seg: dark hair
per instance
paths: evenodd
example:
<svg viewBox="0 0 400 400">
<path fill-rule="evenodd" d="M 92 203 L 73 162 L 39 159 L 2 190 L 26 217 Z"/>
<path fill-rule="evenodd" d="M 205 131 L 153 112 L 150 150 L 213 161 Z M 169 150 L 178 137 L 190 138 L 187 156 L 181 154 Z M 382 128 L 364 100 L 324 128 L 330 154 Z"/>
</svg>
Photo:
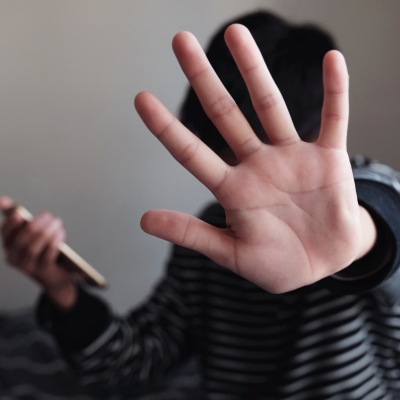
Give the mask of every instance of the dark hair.
<svg viewBox="0 0 400 400">
<path fill-rule="evenodd" d="M 252 105 L 251 100 L 243 79 L 224 41 L 224 32 L 231 23 L 239 23 L 245 25 L 251 32 L 277 85 L 283 96 L 295 126 L 300 137 L 305 140 L 319 131 L 323 98 L 322 69 L 322 61 L 325 54 L 336 47 L 332 38 L 320 29 L 311 25 L 296 26 L 288 23 L 270 13 L 261 11 L 247 15 L 229 23 L 220 29 L 212 39 L 206 54 L 217 74 L 245 116 L 256 133 L 261 137 L 264 131 Z M 217 153 L 226 148 L 227 144 L 205 113 L 193 89 L 190 88 L 182 105 L 180 118 L 184 125 L 197 135 L 210 147 Z"/>
</svg>

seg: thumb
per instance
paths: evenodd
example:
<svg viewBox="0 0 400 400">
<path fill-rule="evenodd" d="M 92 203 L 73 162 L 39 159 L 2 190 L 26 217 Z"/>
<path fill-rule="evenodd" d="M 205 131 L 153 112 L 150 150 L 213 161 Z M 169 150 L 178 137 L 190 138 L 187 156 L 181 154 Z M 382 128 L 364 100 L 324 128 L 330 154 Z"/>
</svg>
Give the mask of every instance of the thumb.
<svg viewBox="0 0 400 400">
<path fill-rule="evenodd" d="M 201 253 L 215 262 L 232 270 L 235 263 L 233 256 L 234 238 L 227 234 L 225 229 L 217 228 L 195 217 L 183 213 L 166 210 L 150 210 L 145 213 L 141 220 L 141 227 L 147 233 L 160 238 L 171 242 L 177 245 L 188 248 Z"/>
</svg>

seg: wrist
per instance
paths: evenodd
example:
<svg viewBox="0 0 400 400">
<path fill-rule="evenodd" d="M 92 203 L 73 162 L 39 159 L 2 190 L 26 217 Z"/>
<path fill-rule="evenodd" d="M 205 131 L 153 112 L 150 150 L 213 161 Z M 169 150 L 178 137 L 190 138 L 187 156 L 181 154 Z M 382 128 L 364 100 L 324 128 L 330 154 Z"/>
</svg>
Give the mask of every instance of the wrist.
<svg viewBox="0 0 400 400">
<path fill-rule="evenodd" d="M 360 207 L 360 219 L 362 234 L 362 243 L 358 255 L 350 265 L 332 276 L 334 278 L 344 281 L 353 281 L 367 278 L 378 273 L 390 263 L 393 257 L 393 251 L 394 247 L 392 237 L 386 225 L 377 214 L 362 207 Z"/>
<path fill-rule="evenodd" d="M 77 286 L 75 282 L 70 280 L 60 285 L 44 287 L 45 292 L 51 301 L 62 311 L 67 312 L 72 309 L 75 304 L 77 299 L 78 291 Z"/>
</svg>

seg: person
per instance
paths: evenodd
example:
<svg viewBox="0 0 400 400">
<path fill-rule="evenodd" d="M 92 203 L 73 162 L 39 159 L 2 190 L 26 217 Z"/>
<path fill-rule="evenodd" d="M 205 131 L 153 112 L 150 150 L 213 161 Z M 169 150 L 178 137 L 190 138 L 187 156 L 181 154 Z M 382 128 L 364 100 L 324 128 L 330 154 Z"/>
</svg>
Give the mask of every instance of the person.
<svg viewBox="0 0 400 400">
<path fill-rule="evenodd" d="M 238 19 L 219 31 L 212 41 L 206 56 L 193 36 L 184 31 L 173 39 L 173 49 L 192 87 L 185 100 L 180 123 L 151 93 L 141 92 L 135 99 L 136 109 L 149 129 L 178 161 L 213 192 L 218 202 L 207 207 L 199 219 L 173 211 L 151 210 L 142 217 L 141 226 L 145 231 L 175 244 L 165 275 L 147 301 L 124 317 L 116 316 L 105 302 L 87 291 L 55 263 L 58 244 L 65 238 L 61 221 L 44 212 L 27 225 L 16 214 L 7 218 L 1 229 L 7 260 L 38 282 L 45 290 L 36 310 L 41 325 L 54 335 L 64 355 L 82 378 L 83 384 L 129 394 L 154 385 L 193 356 L 198 358 L 201 379 L 192 398 L 219 399 L 392 399 L 400 396 L 400 352 L 399 262 L 400 220 L 397 216 L 400 205 L 399 176 L 390 168 L 359 155 L 350 163 L 346 150 L 348 111 L 348 77 L 345 62 L 329 35 L 315 27 L 292 25 L 267 12 L 257 12 Z M 0 201 L 1 208 L 9 206 L 12 200 L 4 196 Z M 222 44 L 224 37 L 229 50 Z"/>
</svg>

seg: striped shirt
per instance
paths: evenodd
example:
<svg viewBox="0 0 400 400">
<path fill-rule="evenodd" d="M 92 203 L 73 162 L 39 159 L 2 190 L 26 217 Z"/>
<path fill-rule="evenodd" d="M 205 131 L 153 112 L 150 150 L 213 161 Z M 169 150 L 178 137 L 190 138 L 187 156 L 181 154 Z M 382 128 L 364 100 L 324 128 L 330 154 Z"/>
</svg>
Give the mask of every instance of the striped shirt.
<svg viewBox="0 0 400 400">
<path fill-rule="evenodd" d="M 114 315 L 101 301 L 82 290 L 75 308 L 70 315 L 62 315 L 43 297 L 38 312 L 42 324 L 55 335 L 68 360 L 78 372 L 84 385 L 98 387 L 131 395 L 154 386 L 189 359 L 198 359 L 198 378 L 195 389 L 187 398 L 219 400 L 232 399 L 264 399 L 309 400 L 338 399 L 381 400 L 400 399 L 400 300 L 399 255 L 397 250 L 400 244 L 400 199 L 397 174 L 387 167 L 361 159 L 354 161 L 358 199 L 373 215 L 383 242 L 360 262 L 369 265 L 382 263 L 382 248 L 386 253 L 389 241 L 392 255 L 384 267 L 361 279 L 337 279 L 332 277 L 288 293 L 272 294 L 219 266 L 199 253 L 175 246 L 164 277 L 148 300 L 124 318 Z M 225 227 L 225 214 L 220 204 L 213 204 L 202 213 L 202 220 L 219 227 Z M 97 323 L 97 329 L 89 329 Z"/>
</svg>

